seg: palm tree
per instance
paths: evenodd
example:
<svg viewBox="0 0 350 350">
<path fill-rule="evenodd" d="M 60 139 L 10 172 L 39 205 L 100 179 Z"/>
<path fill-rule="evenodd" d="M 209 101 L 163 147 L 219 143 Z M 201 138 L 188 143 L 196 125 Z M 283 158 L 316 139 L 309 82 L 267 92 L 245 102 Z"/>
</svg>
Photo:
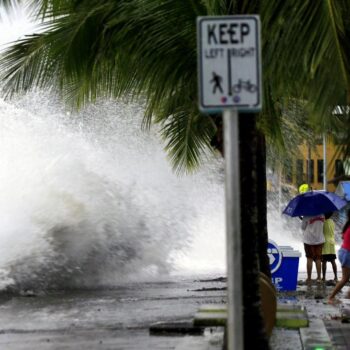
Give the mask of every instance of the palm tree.
<svg viewBox="0 0 350 350">
<path fill-rule="evenodd" d="M 4 91 L 9 95 L 35 87 L 57 86 L 64 99 L 77 107 L 101 97 L 117 97 L 126 96 L 131 99 L 142 98 L 146 106 L 144 126 L 149 127 L 153 122 L 161 125 L 167 151 L 176 171 L 191 170 L 199 164 L 205 150 L 215 147 L 222 151 L 222 124 L 220 116 L 200 115 L 197 105 L 196 47 L 195 18 L 200 15 L 217 15 L 247 13 L 260 13 L 262 19 L 265 108 L 259 116 L 248 114 L 240 119 L 240 142 L 241 156 L 242 222 L 243 265 L 245 270 L 243 279 L 245 347 L 249 349 L 258 345 L 259 349 L 267 348 L 259 309 L 258 270 L 269 273 L 266 251 L 267 240 L 265 178 L 265 136 L 283 148 L 283 138 L 280 129 L 281 112 L 288 97 L 305 100 L 310 116 L 318 116 L 322 121 L 317 123 L 323 127 L 332 123 L 329 109 L 338 104 L 346 105 L 349 88 L 349 60 L 347 46 L 349 1 L 343 1 L 339 4 L 329 1 L 302 1 L 268 0 L 259 2 L 243 0 L 167 0 L 126 0 L 122 1 L 107 0 L 103 2 L 95 0 L 42 0 L 33 2 L 35 12 L 43 22 L 39 34 L 33 34 L 16 43 L 6 51 L 1 60 L 1 77 L 4 82 Z M 0 0 L 0 4 L 10 4 L 11 0 Z"/>
</svg>

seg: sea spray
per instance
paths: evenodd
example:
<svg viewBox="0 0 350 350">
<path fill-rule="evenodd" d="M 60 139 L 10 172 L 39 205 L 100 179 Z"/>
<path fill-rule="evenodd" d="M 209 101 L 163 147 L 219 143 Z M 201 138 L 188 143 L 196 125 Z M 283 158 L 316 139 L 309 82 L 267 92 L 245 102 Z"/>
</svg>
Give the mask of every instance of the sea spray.
<svg viewBox="0 0 350 350">
<path fill-rule="evenodd" d="M 0 165 L 0 211 L 0 288 L 45 290 L 52 289 L 113 287 L 125 281 L 159 279 L 170 274 L 225 273 L 224 173 L 222 159 L 208 154 L 206 163 L 195 174 L 178 176 L 174 174 L 164 152 L 157 128 L 153 127 L 150 131 L 141 130 L 143 111 L 142 105 L 111 101 L 100 101 L 76 113 L 68 112 L 55 95 L 36 91 L 8 102 L 0 101 Z M 301 232 L 298 218 L 289 218 L 281 214 L 276 195 L 268 199 L 268 219 L 269 237 L 281 245 L 290 245 L 302 251 Z M 300 270 L 305 265 L 302 259 Z"/>
<path fill-rule="evenodd" d="M 0 176 L 0 211 L 0 248 L 1 288 L 36 289 L 95 288 L 112 287 L 122 282 L 133 278 L 146 280 L 172 272 L 224 270 L 224 224 L 223 167 L 221 158 L 209 154 L 207 164 L 194 175 L 178 176 L 174 174 L 164 152 L 157 130 L 144 131 L 140 129 L 143 112 L 141 105 L 110 101 L 101 101 L 77 113 L 68 113 L 54 96 L 40 92 L 28 94 L 13 101 L 0 103 L 0 162 L 2 169 Z M 201 237 L 200 241 L 196 240 L 196 235 Z"/>
<path fill-rule="evenodd" d="M 299 270 L 305 271 L 306 267 L 306 261 L 304 257 L 304 250 L 302 241 L 301 220 L 298 218 L 292 218 L 282 214 L 283 208 L 279 206 L 279 202 L 275 196 L 269 197 L 268 208 L 268 226 L 269 238 L 280 246 L 290 246 L 299 251 L 302 255 L 299 261 Z"/>
</svg>

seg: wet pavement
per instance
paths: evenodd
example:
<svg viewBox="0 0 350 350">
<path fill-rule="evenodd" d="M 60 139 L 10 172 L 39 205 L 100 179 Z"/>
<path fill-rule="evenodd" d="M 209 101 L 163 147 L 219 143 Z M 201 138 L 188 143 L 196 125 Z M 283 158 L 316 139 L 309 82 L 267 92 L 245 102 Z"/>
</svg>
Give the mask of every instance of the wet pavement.
<svg viewBox="0 0 350 350">
<path fill-rule="evenodd" d="M 190 323 L 201 305 L 210 304 L 224 304 L 226 299 L 225 281 L 201 281 L 190 278 L 170 282 L 140 283 L 131 283 L 112 290 L 84 291 L 73 291 L 38 293 L 28 291 L 20 296 L 0 296 L 0 349 L 12 350 L 33 349 L 101 349 L 128 350 L 132 349 L 217 350 L 222 349 L 223 333 L 222 328 L 205 329 L 202 335 L 173 334 L 167 335 L 150 335 L 150 326 L 158 322 L 181 323 Z M 274 329 L 270 340 L 271 350 L 311 349 L 315 341 L 323 341 L 324 346 L 328 340 L 335 350 L 350 349 L 350 323 L 344 323 L 342 316 L 344 310 L 350 307 L 345 300 L 340 304 L 335 306 L 326 304 L 326 299 L 333 287 L 329 285 L 313 285 L 309 287 L 300 284 L 296 292 L 278 294 L 279 303 L 302 305 L 306 308 L 311 326 L 303 331 L 278 328 Z M 345 287 L 339 298 L 344 297 L 348 287 Z M 322 321 L 322 327 L 317 326 Z M 319 333 L 323 327 L 324 332 Z"/>
<path fill-rule="evenodd" d="M 325 323 L 326 327 L 331 339 L 332 345 L 333 343 L 334 350 L 345 350 L 350 349 L 350 324 L 343 323 L 339 323 L 339 321 L 326 321 Z"/>
<path fill-rule="evenodd" d="M 350 312 L 350 305 L 349 300 L 344 299 L 350 284 L 342 289 L 338 296 L 342 303 L 330 306 L 327 302 L 327 298 L 333 289 L 333 285 L 330 280 L 327 284 L 314 284 L 309 287 L 300 282 L 296 292 L 283 293 L 279 293 L 279 302 L 292 304 L 294 303 L 305 307 L 310 321 L 309 327 L 296 330 L 284 329 L 275 328 L 271 338 L 271 348 L 274 350 L 302 350 L 326 349 L 341 350 L 350 349 L 350 326 L 349 319 L 344 318 L 344 314 Z"/>
<path fill-rule="evenodd" d="M 150 324 L 161 321 L 168 322 L 191 321 L 195 312 L 201 304 L 214 303 L 223 303 L 226 298 L 222 283 L 198 282 L 191 279 L 172 282 L 131 284 L 122 286 L 116 289 L 105 291 L 87 291 L 51 292 L 41 295 L 32 296 L 34 293 L 27 293 L 28 296 L 4 296 L 0 298 L 0 349 L 12 350 L 29 349 L 153 349 L 179 349 L 186 344 L 191 344 L 192 349 L 201 348 L 205 344 L 208 349 L 215 349 L 220 348 L 220 337 L 216 333 L 199 336 L 154 336 L 149 333 Z"/>
</svg>

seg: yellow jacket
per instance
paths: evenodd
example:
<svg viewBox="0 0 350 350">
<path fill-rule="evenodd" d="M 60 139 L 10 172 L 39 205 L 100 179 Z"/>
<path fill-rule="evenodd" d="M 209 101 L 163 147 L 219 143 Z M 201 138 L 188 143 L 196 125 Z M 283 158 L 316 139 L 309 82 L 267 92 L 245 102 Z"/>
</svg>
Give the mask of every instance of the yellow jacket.
<svg viewBox="0 0 350 350">
<path fill-rule="evenodd" d="M 333 220 L 332 219 L 328 219 L 324 221 L 323 231 L 325 238 L 325 242 L 323 246 L 322 253 L 323 255 L 330 254 L 335 254 L 335 242 L 334 233 L 335 225 Z"/>
</svg>

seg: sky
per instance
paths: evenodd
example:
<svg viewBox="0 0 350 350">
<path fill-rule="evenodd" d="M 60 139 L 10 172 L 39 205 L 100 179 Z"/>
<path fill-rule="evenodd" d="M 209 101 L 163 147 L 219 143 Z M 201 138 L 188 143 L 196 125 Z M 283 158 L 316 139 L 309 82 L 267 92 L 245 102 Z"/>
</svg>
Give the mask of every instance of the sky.
<svg viewBox="0 0 350 350">
<path fill-rule="evenodd" d="M 7 46 L 6 44 L 24 37 L 25 34 L 32 33 L 34 30 L 35 25 L 30 21 L 28 11 L 24 6 L 15 6 L 13 10 L 9 13 L 4 7 L 0 6 L 0 50 Z"/>
</svg>

